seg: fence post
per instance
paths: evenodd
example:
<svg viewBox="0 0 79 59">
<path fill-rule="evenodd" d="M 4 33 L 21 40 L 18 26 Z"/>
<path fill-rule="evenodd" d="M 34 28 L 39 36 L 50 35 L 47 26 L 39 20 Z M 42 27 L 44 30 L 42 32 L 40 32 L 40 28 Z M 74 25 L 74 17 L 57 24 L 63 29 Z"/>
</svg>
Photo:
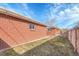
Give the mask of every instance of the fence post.
<svg viewBox="0 0 79 59">
<path fill-rule="evenodd" d="M 77 29 L 75 29 L 75 52 L 77 52 Z"/>
</svg>

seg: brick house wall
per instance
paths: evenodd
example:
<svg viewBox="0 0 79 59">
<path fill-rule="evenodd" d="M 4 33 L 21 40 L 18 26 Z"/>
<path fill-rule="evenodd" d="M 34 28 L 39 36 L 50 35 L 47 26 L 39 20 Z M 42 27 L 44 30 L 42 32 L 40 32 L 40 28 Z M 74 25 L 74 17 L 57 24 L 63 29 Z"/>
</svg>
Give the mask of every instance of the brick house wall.
<svg viewBox="0 0 79 59">
<path fill-rule="evenodd" d="M 6 15 L 0 14 L 0 39 L 1 39 L 7 43 L 7 45 L 10 45 L 12 47 L 19 44 L 31 41 L 38 39 L 42 37 L 48 36 L 47 35 L 47 28 L 46 27 L 41 25 L 35 24 L 35 30 L 33 30 L 29 29 L 29 24 L 32 22 L 27 22 L 26 20 L 26 22 L 16 18 L 12 17 Z"/>
<path fill-rule="evenodd" d="M 49 32 L 46 25 L 40 23 L 32 20 L 26 17 L 22 17 L 22 16 L 12 12 L 2 9 L 0 9 L 0 50 L 3 49 L 4 49 L 16 46 L 17 45 L 25 43 L 36 40 L 40 38 L 46 37 L 52 35 L 56 35 L 54 34 L 60 33 L 60 30 L 55 28 L 53 29 L 51 29 L 53 30 Z M 34 29 L 30 29 L 29 25 L 30 27 L 30 24 L 34 25 Z"/>
<path fill-rule="evenodd" d="M 50 28 L 50 32 L 48 29 L 48 35 L 52 35 L 61 34 L 61 30 L 57 28 L 53 27 L 55 28 Z"/>
</svg>

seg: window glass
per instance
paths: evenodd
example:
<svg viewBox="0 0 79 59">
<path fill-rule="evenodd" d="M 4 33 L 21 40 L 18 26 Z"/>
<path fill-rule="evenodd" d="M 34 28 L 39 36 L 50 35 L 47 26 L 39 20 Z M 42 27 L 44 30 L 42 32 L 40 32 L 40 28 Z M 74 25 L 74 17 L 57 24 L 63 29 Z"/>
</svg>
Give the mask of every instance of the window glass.
<svg viewBox="0 0 79 59">
<path fill-rule="evenodd" d="M 48 28 L 49 33 L 51 31 L 53 30 L 50 28 Z"/>
<path fill-rule="evenodd" d="M 30 23 L 29 25 L 29 29 L 35 29 L 35 24 Z"/>
</svg>

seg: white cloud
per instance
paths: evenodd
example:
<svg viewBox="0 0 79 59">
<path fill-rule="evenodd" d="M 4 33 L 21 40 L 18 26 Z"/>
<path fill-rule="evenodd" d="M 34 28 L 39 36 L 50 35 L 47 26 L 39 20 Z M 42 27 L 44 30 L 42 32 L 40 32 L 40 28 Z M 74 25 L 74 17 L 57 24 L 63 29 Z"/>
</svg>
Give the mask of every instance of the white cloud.
<svg viewBox="0 0 79 59">
<path fill-rule="evenodd" d="M 2 4 L 0 4 L 0 8 L 3 8 L 11 11 L 25 16 L 25 15 L 28 16 L 29 18 L 34 18 L 32 16 L 35 16 L 34 12 L 32 11 L 32 9 L 29 9 L 28 5 L 26 3 L 17 4 L 17 7 L 20 8 L 20 9 L 15 9 L 9 5 L 8 3 L 2 3 Z M 20 10 L 21 9 L 21 10 Z"/>
<path fill-rule="evenodd" d="M 61 17 L 65 16 L 65 12 L 64 11 L 60 11 L 59 16 Z"/>
<path fill-rule="evenodd" d="M 50 14 L 49 19 L 56 17 L 54 18 L 57 20 L 56 24 L 58 25 L 62 24 L 62 26 L 64 22 L 68 22 L 63 26 L 66 27 L 67 27 L 71 25 L 72 28 L 72 25 L 70 24 L 74 24 L 79 21 L 79 4 L 69 4 L 69 6 L 61 4 L 54 4 L 54 6 L 51 5 L 50 9 L 50 13 L 49 11 L 48 14 L 49 16 Z M 64 7 L 63 6 L 67 8 L 65 9 L 61 8 Z M 61 9 L 61 10 L 60 11 L 60 9 Z M 62 9 L 63 9 L 63 10 L 62 11 Z M 57 14 L 56 15 L 56 13 L 57 13 Z"/>
<path fill-rule="evenodd" d="M 33 19 L 33 17 L 35 17 L 36 16 L 32 9 L 30 9 L 26 3 L 22 3 L 20 6 L 25 14 L 29 17 Z"/>
<path fill-rule="evenodd" d="M 79 9 L 78 6 L 74 6 L 72 9 L 73 12 L 75 13 L 79 13 Z"/>
<path fill-rule="evenodd" d="M 14 9 L 10 7 L 8 3 L 2 3 L 0 4 L 0 8 L 1 8 L 12 11 L 12 12 L 16 12 L 15 11 Z"/>
<path fill-rule="evenodd" d="M 70 9 L 65 9 L 64 12 L 66 16 L 68 16 L 72 14 L 72 10 Z"/>
<path fill-rule="evenodd" d="M 59 19 L 58 25 L 59 24 L 61 24 L 61 22 L 63 26 L 63 23 L 64 22 L 69 22 L 65 25 L 67 26 L 64 25 L 66 27 L 70 26 L 71 24 L 75 24 L 75 23 L 79 22 L 79 7 L 76 5 L 71 8 L 67 8 L 63 11 L 61 11 L 57 14 L 59 14 L 57 19 Z M 65 19 L 66 18 L 68 19 Z M 71 27 L 72 27 L 73 26 L 71 26 Z"/>
<path fill-rule="evenodd" d="M 47 17 L 47 22 L 50 22 L 54 25 L 55 25 L 56 21 L 56 17 L 57 18 L 59 17 L 55 14 L 58 12 L 62 5 L 59 3 L 55 3 L 57 4 L 49 4 L 49 8 L 46 10 L 44 11 L 47 11 L 47 15 L 48 19 Z M 51 21 L 52 21 L 53 22 L 51 22 Z"/>
</svg>

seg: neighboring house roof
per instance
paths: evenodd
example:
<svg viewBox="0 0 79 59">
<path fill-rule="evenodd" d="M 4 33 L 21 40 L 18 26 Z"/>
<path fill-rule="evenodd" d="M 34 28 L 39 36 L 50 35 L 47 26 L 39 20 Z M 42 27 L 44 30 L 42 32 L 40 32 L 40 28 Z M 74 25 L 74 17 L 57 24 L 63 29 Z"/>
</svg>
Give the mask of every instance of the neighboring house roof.
<svg viewBox="0 0 79 59">
<path fill-rule="evenodd" d="M 79 22 L 77 22 L 75 27 L 70 30 L 76 29 L 79 29 Z"/>
<path fill-rule="evenodd" d="M 15 17 L 19 19 L 27 21 L 33 23 L 47 27 L 47 26 L 39 22 L 33 20 L 27 17 L 21 15 L 8 10 L 0 8 L 0 14 L 3 14 L 8 15 L 12 17 Z"/>
<path fill-rule="evenodd" d="M 57 29 L 61 30 L 57 27 L 54 26 L 50 27 L 47 28 L 51 29 Z"/>
<path fill-rule="evenodd" d="M 79 29 L 79 21 L 76 26 L 74 27 L 78 29 Z"/>
</svg>

